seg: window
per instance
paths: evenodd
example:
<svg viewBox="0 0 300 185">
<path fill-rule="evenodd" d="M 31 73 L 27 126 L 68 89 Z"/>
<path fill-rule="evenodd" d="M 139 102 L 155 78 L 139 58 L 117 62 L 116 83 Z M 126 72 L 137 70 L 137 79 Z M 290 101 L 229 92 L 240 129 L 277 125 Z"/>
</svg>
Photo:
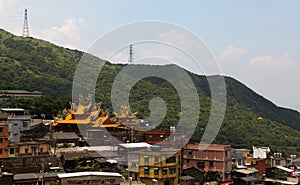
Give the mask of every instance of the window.
<svg viewBox="0 0 300 185">
<path fill-rule="evenodd" d="M 176 173 L 176 167 L 170 167 L 169 169 L 169 173 L 172 174 Z"/>
<path fill-rule="evenodd" d="M 159 156 L 154 156 L 154 163 L 159 163 Z"/>
<path fill-rule="evenodd" d="M 43 153 L 43 148 L 40 148 L 40 153 Z"/>
<path fill-rule="evenodd" d="M 149 174 L 149 168 L 148 167 L 144 167 L 144 174 Z"/>
<path fill-rule="evenodd" d="M 209 161 L 209 167 L 213 167 L 214 166 L 214 162 L 213 161 Z"/>
<path fill-rule="evenodd" d="M 144 156 L 144 164 L 149 164 L 149 156 Z"/>
<path fill-rule="evenodd" d="M 204 163 L 205 165 L 204 161 L 198 161 L 197 163 L 198 167 L 203 168 L 204 168 Z"/>
<path fill-rule="evenodd" d="M 36 153 L 36 147 L 31 147 L 32 152 L 35 153 Z"/>
<path fill-rule="evenodd" d="M 242 160 L 240 159 L 238 159 L 238 165 L 242 165 Z"/>
<path fill-rule="evenodd" d="M 15 148 L 10 148 L 9 153 L 10 155 L 11 153 L 11 155 L 15 153 Z"/>
<path fill-rule="evenodd" d="M 0 143 L 3 143 L 4 138 L 0 137 Z"/>
<path fill-rule="evenodd" d="M 28 149 L 26 147 L 25 152 L 26 155 L 28 153 Z"/>
<path fill-rule="evenodd" d="M 28 125 L 28 121 L 23 121 L 23 128 L 26 128 Z"/>
<path fill-rule="evenodd" d="M 189 163 L 191 161 L 188 159 L 187 158 L 186 163 Z"/>
<path fill-rule="evenodd" d="M 0 132 L 3 132 L 3 127 L 0 127 Z"/>
<path fill-rule="evenodd" d="M 188 155 L 192 155 L 192 150 L 190 149 L 186 152 L 188 152 Z"/>
<path fill-rule="evenodd" d="M 154 175 L 159 175 L 159 169 L 158 168 L 154 168 Z"/>
<path fill-rule="evenodd" d="M 4 153 L 3 152 L 3 148 L 0 148 L 0 154 Z"/>
<path fill-rule="evenodd" d="M 275 160 L 275 164 L 278 165 L 280 165 L 280 160 Z"/>
<path fill-rule="evenodd" d="M 176 156 L 174 156 L 168 157 L 167 155 L 166 163 L 175 163 L 176 161 Z"/>
<path fill-rule="evenodd" d="M 163 168 L 163 172 L 162 170 L 163 175 L 166 175 L 168 172 L 168 168 Z"/>
</svg>

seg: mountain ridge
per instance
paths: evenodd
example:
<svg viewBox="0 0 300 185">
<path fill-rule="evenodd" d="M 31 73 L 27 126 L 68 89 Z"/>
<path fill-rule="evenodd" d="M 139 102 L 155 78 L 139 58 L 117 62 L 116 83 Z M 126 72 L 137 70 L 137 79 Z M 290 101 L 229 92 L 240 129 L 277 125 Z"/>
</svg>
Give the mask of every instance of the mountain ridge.
<svg viewBox="0 0 300 185">
<path fill-rule="evenodd" d="M 300 113 L 294 110 L 277 106 L 234 78 L 226 76 L 225 79 L 227 94 L 227 108 L 222 127 L 215 141 L 217 143 L 223 143 L 232 144 L 233 147 L 250 147 L 253 145 L 270 145 L 277 151 L 285 149 L 285 145 L 288 145 L 287 153 L 300 153 L 300 148 L 298 145 L 300 138 L 295 136 L 300 135 Z M 0 30 L 0 68 L 1 74 L 0 85 L 0 89 L 22 89 L 30 91 L 41 90 L 44 94 L 58 98 L 65 97 L 71 97 L 72 89 L 72 83 L 76 68 L 84 52 L 64 48 L 53 44 L 49 42 L 33 38 L 25 38 L 16 36 L 3 30 Z M 133 112 L 139 112 L 138 118 L 146 118 L 149 114 L 149 109 L 148 104 L 151 98 L 155 97 L 158 93 L 167 103 L 168 110 L 166 114 L 166 118 L 158 128 L 166 128 L 178 121 L 180 113 L 180 106 L 175 103 L 179 101 L 179 98 L 171 84 L 164 80 L 157 78 L 147 78 L 136 83 L 130 96 L 130 102 Z M 95 98 L 97 102 L 102 101 L 104 108 L 111 108 L 110 95 L 112 84 L 116 76 L 122 69 L 126 65 L 120 64 L 112 64 L 97 58 L 101 62 L 106 62 L 100 74 L 96 85 Z M 197 86 L 201 107 L 201 111 L 198 125 L 193 137 L 197 138 L 201 137 L 205 129 L 210 113 L 210 109 L 211 103 L 209 85 L 205 76 L 189 73 L 192 79 Z M 256 120 L 259 116 L 263 117 L 262 121 Z M 277 131 L 282 129 L 282 133 Z"/>
</svg>

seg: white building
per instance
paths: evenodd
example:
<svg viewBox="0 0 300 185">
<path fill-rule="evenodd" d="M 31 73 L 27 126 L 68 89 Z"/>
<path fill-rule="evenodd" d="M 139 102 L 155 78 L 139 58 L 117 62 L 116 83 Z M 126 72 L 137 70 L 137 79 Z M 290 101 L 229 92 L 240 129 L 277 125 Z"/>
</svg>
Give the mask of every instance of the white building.
<svg viewBox="0 0 300 185">
<path fill-rule="evenodd" d="M 261 159 L 265 159 L 267 158 L 267 154 L 271 152 L 270 148 L 268 147 L 257 147 L 253 146 L 253 158 L 255 159 L 259 159 L 257 158 Z"/>
</svg>

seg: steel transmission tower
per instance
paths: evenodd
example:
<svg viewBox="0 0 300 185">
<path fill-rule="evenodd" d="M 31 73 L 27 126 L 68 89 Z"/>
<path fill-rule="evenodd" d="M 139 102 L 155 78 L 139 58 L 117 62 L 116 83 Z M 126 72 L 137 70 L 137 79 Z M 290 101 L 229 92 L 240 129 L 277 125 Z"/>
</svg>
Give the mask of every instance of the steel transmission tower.
<svg viewBox="0 0 300 185">
<path fill-rule="evenodd" d="M 27 13 L 27 9 L 25 9 L 24 20 L 23 31 L 22 36 L 26 38 L 27 37 L 29 37 L 29 29 L 28 22 Z"/>
<path fill-rule="evenodd" d="M 128 64 L 133 64 L 134 60 L 133 55 L 133 47 L 131 44 L 129 50 L 129 55 Z"/>
</svg>

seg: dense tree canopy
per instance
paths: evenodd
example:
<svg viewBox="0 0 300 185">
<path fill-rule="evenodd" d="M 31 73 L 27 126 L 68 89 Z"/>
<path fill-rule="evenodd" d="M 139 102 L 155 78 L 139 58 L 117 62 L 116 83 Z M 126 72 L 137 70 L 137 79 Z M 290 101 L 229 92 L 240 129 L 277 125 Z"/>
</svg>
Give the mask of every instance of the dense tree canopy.
<svg viewBox="0 0 300 185">
<path fill-rule="evenodd" d="M 78 63 L 84 52 L 62 48 L 45 41 L 32 38 L 24 38 L 15 36 L 3 30 L 0 30 L 0 89 L 5 90 L 24 90 L 33 91 L 37 90 L 43 92 L 44 96 L 33 99 L 0 99 L 0 107 L 21 107 L 27 109 L 29 114 L 38 115 L 44 114 L 47 118 L 51 118 L 60 111 L 68 107 L 71 99 L 73 77 Z M 300 141 L 300 114 L 296 111 L 278 107 L 269 101 L 254 92 L 241 83 L 229 77 L 225 77 L 227 94 L 227 107 L 224 121 L 221 129 L 217 137 L 214 142 L 230 144 L 234 147 L 250 148 L 253 145 L 270 146 L 273 151 L 285 152 L 287 154 L 295 153 L 300 154 L 300 149 L 299 145 Z M 167 111 L 165 119 L 157 128 L 166 128 L 171 125 L 176 125 L 182 113 L 180 106 L 180 100 L 178 94 L 172 85 L 168 82 L 159 78 L 146 78 L 136 83 L 132 88 L 129 99 L 132 112 L 138 112 L 138 118 L 146 118 L 150 115 L 149 102 L 153 97 L 161 97 L 166 103 Z M 107 62 L 98 76 L 95 91 L 95 102 L 102 102 L 104 109 L 112 109 L 111 102 L 111 88 L 115 78 L 124 65 L 114 65 Z M 196 86 L 198 92 L 200 104 L 199 122 L 193 136 L 195 138 L 200 138 L 204 132 L 210 113 L 211 102 L 209 85 L 205 76 L 200 76 L 195 74 L 189 73 Z M 95 62 L 105 62 L 96 58 Z M 256 119 L 261 116 L 262 120 Z M 161 66 L 156 66 L 156 68 L 161 68 Z"/>
</svg>

